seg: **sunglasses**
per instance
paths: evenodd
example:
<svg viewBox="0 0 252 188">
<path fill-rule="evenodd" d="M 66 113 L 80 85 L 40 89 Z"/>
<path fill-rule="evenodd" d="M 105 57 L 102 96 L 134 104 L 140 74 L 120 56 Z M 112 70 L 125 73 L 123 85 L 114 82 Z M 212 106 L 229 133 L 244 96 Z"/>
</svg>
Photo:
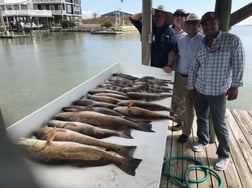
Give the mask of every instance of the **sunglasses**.
<svg viewBox="0 0 252 188">
<path fill-rule="evenodd" d="M 173 15 L 176 17 L 186 17 L 187 15 L 183 13 L 174 13 Z"/>
</svg>

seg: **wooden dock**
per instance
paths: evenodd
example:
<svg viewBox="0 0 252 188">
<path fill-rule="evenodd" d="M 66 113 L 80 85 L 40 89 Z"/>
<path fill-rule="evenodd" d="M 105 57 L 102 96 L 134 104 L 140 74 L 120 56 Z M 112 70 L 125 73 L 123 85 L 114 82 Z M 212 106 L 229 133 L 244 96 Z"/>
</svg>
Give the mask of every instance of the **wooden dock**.
<svg viewBox="0 0 252 188">
<path fill-rule="evenodd" d="M 227 109 L 226 118 L 227 122 L 230 132 L 230 140 L 231 152 L 230 161 L 229 165 L 225 171 L 215 171 L 221 176 L 223 183 L 223 188 L 246 188 L 251 187 L 252 183 L 252 115 L 252 111 L 236 110 L 232 109 L 232 110 Z M 193 133 L 190 137 L 188 142 L 184 144 L 179 143 L 175 140 L 177 140 L 182 131 L 173 132 L 169 130 L 167 132 L 167 136 L 166 149 L 165 153 L 164 160 L 177 156 L 188 156 L 192 157 L 208 167 L 213 168 L 213 165 L 217 158 L 216 152 L 217 146 L 217 142 L 209 145 L 206 149 L 201 152 L 193 152 L 191 149 L 193 144 L 197 141 L 196 132 L 196 122 L 194 119 L 193 129 Z M 178 160 L 173 160 L 170 164 L 169 170 L 172 174 L 176 176 L 181 177 L 183 173 L 188 166 L 193 164 L 193 162 L 183 159 Z M 190 183 L 190 188 L 217 188 L 219 184 L 215 176 L 211 175 L 205 182 L 201 183 Z M 171 179 L 166 176 L 162 176 L 160 186 L 160 188 L 175 188 L 179 187 Z M 197 169 L 199 170 L 193 170 L 187 175 L 191 179 L 200 179 L 204 177 L 204 171 Z"/>
</svg>

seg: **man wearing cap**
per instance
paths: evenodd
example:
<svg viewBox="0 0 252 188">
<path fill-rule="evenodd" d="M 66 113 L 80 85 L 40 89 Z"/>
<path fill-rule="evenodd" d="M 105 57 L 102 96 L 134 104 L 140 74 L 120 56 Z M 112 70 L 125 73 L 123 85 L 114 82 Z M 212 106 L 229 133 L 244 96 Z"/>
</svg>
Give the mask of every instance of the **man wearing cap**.
<svg viewBox="0 0 252 188">
<path fill-rule="evenodd" d="M 189 14 L 183 9 L 177 9 L 173 14 L 173 22 L 171 26 L 171 27 L 175 33 L 176 34 L 176 38 L 178 39 L 186 35 L 186 33 L 183 29 L 182 27 L 182 23 L 186 20 L 186 18 Z"/>
<path fill-rule="evenodd" d="M 164 71 L 168 72 L 168 73 L 172 71 L 171 67 L 175 58 L 177 51 L 177 44 L 176 37 L 174 33 L 169 26 L 171 18 L 171 14 L 168 13 L 165 9 L 163 5 L 159 5 L 156 9 L 153 10 L 153 23 L 152 25 L 153 39 L 151 47 L 151 66 L 152 66 L 160 68 L 164 68 Z M 131 15 L 129 18 L 133 25 L 137 28 L 140 33 L 142 32 L 142 13 L 138 13 Z"/>
<path fill-rule="evenodd" d="M 189 96 L 195 103 L 195 107 L 197 118 L 197 122 L 198 130 L 197 128 L 198 143 L 193 146 L 193 151 L 197 152 L 201 151 L 208 146 L 209 141 L 208 116 L 210 111 L 212 117 L 214 129 L 219 143 L 217 150 L 218 159 L 214 166 L 215 170 L 225 170 L 228 164 L 230 155 L 229 136 L 228 130 L 225 119 L 226 105 L 226 100 L 233 100 L 237 98 L 238 94 L 238 87 L 243 86 L 244 54 L 244 50 L 240 39 L 235 35 L 225 32 L 219 31 L 219 20 L 215 12 L 206 12 L 201 19 L 201 25 L 205 36 L 202 43 L 196 48 L 196 52 L 193 58 L 192 65 L 189 72 L 188 82 Z"/>
<path fill-rule="evenodd" d="M 179 121 L 183 124 L 182 129 L 182 134 L 177 141 L 183 143 L 187 141 L 189 136 L 191 133 L 194 115 L 194 107 L 192 102 L 189 97 L 189 94 L 187 88 L 187 82 L 189 69 L 192 62 L 192 57 L 195 52 L 195 48 L 203 40 L 203 35 L 200 31 L 201 27 L 200 24 L 200 20 L 198 16 L 194 13 L 190 13 L 186 18 L 186 19 L 182 24 L 183 28 L 187 34 L 181 38 L 177 39 L 178 45 L 178 52 L 175 63 L 173 68 L 175 72 L 175 78 L 174 89 L 173 93 L 175 98 L 182 103 L 178 106 L 180 112 L 178 116 Z"/>
<path fill-rule="evenodd" d="M 187 19 L 186 18 L 189 14 L 183 9 L 176 9 L 174 13 L 173 14 L 173 21 L 171 26 L 170 26 L 175 33 L 176 35 L 177 40 L 181 39 L 183 37 L 187 34 L 184 30 L 182 26 L 183 22 Z M 172 98 L 171 106 L 171 110 L 172 109 L 170 114 L 173 115 L 177 115 L 184 112 L 185 108 L 184 110 L 185 103 L 184 98 L 180 99 L 181 95 L 176 95 L 174 94 Z M 183 122 L 182 121 L 178 121 L 176 125 L 172 127 L 172 130 L 175 131 L 181 130 Z M 174 81 L 176 82 L 176 75 Z M 176 90 L 175 86 L 174 88 L 174 92 Z M 182 96 L 184 96 L 183 94 Z"/>
</svg>

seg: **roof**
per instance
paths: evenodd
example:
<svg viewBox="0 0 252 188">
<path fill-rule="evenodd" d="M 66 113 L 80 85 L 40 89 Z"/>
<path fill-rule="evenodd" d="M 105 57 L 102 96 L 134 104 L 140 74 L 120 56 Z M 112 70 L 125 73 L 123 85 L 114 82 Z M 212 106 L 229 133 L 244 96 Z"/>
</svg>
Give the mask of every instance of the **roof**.
<svg viewBox="0 0 252 188">
<path fill-rule="evenodd" d="M 100 15 L 102 16 L 100 17 L 113 16 L 117 16 L 115 15 L 120 16 L 128 16 L 132 15 L 132 13 L 124 11 L 119 10 L 115 10 L 110 12 Z"/>
</svg>

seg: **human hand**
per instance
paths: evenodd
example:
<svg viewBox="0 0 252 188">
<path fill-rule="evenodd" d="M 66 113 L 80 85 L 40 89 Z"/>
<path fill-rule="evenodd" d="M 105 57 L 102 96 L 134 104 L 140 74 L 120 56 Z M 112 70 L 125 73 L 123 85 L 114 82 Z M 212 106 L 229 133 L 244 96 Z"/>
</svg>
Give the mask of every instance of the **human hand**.
<svg viewBox="0 0 252 188">
<path fill-rule="evenodd" d="M 193 104 L 196 100 L 196 91 L 194 90 L 189 90 L 189 97 L 193 102 Z"/>
<path fill-rule="evenodd" d="M 172 68 L 171 67 L 166 65 L 166 66 L 163 67 L 164 72 L 169 73 L 173 72 L 172 71 Z"/>
<path fill-rule="evenodd" d="M 226 94 L 227 98 L 227 100 L 235 100 L 237 98 L 238 94 L 238 87 L 230 87 L 227 92 Z"/>
</svg>

